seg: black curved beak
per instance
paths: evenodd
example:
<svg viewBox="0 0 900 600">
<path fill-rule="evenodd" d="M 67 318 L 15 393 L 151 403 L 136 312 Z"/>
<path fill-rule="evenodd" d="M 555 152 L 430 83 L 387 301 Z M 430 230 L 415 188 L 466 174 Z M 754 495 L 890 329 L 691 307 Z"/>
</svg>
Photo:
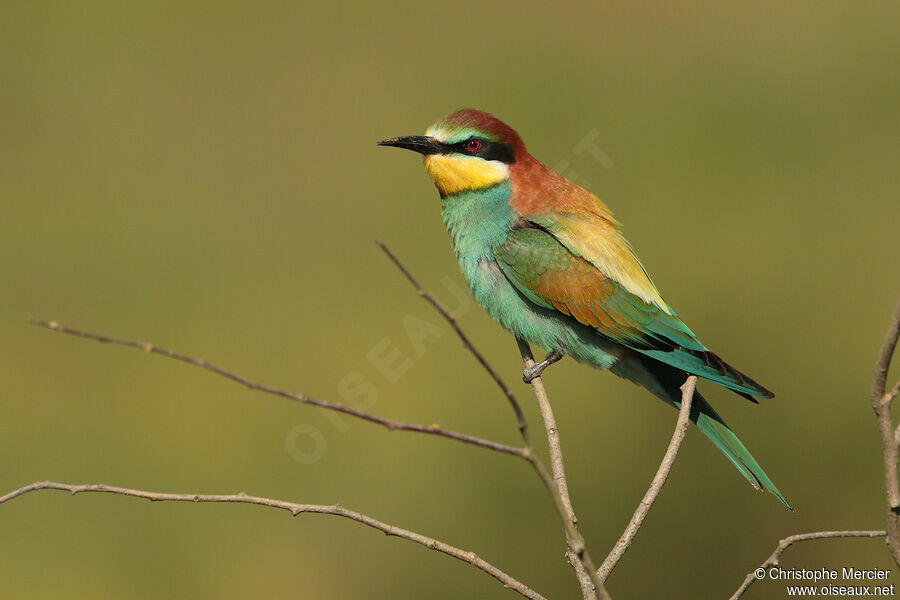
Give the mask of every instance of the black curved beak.
<svg viewBox="0 0 900 600">
<path fill-rule="evenodd" d="M 426 136 L 405 136 L 386 139 L 378 142 L 377 145 L 384 146 L 390 146 L 408 149 L 424 155 L 438 154 L 442 152 L 442 148 L 440 144 L 436 139 Z"/>
</svg>

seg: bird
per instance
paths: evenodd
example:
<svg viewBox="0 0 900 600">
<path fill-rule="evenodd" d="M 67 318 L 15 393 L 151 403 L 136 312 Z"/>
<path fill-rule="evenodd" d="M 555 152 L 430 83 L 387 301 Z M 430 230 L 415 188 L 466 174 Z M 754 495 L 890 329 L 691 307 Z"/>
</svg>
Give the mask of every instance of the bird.
<svg viewBox="0 0 900 600">
<path fill-rule="evenodd" d="M 442 216 L 463 274 L 476 301 L 499 323 L 518 338 L 549 350 L 546 359 L 524 370 L 523 377 L 528 383 L 552 363 L 568 356 L 638 384 L 677 409 L 681 403 L 680 385 L 691 374 L 723 386 L 757 404 L 756 398 L 774 398 L 774 394 L 706 348 L 661 296 L 627 240 L 609 208 L 593 193 L 549 168 L 529 153 L 521 137 L 512 127 L 488 112 L 467 107 L 445 116 L 428 128 L 425 134 L 384 139 L 377 145 L 407 149 L 422 154 L 426 171 L 439 191 Z M 699 392 L 695 392 L 690 414 L 691 421 L 716 445 L 755 489 L 767 490 L 792 511 L 790 504 L 740 440 Z"/>
</svg>

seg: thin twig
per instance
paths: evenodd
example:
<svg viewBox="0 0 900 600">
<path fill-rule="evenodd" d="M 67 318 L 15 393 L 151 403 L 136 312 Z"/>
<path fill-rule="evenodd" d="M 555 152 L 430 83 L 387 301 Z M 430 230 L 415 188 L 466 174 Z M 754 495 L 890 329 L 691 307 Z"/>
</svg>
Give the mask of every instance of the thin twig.
<svg viewBox="0 0 900 600">
<path fill-rule="evenodd" d="M 649 487 L 634 513 L 624 532 L 600 567 L 598 573 L 600 579 L 605 582 L 611 572 L 631 545 L 644 520 L 664 485 L 674 463 L 690 423 L 690 411 L 697 380 L 696 376 L 690 375 L 681 387 L 682 394 L 681 405 L 674 432 L 660 465 Z"/>
<path fill-rule="evenodd" d="M 578 576 L 584 597 L 589 598 L 597 596 L 602 600 L 608 600 L 610 596 L 597 574 L 595 566 L 586 548 L 584 539 L 577 527 L 577 518 L 574 512 L 569 495 L 558 429 L 552 409 L 541 376 L 532 379 L 531 384 L 537 400 L 545 429 L 552 472 L 552 485 L 550 489 L 563 522 L 566 534 L 569 551 L 567 555 Z M 526 368 L 532 367 L 535 363 L 531 350 L 527 342 L 517 338 L 519 350 Z"/>
<path fill-rule="evenodd" d="M 475 554 L 415 532 L 388 524 L 361 513 L 345 508 L 339 504 L 329 505 L 301 504 L 275 499 L 247 495 L 242 493 L 230 495 L 186 494 L 161 493 L 99 484 L 76 485 L 46 481 L 30 484 L 0 497 L 0 504 L 28 493 L 40 490 L 61 490 L 76 494 L 86 492 L 108 493 L 157 501 L 225 503 L 239 503 L 265 506 L 285 510 L 296 516 L 303 513 L 314 513 L 338 516 L 358 522 L 380 531 L 389 536 L 393 536 L 408 540 L 453 557 L 479 569 L 501 582 L 505 586 L 532 600 L 546 600 L 543 596 Z"/>
<path fill-rule="evenodd" d="M 564 473 L 562 479 L 565 492 L 561 494 L 553 477 L 535 451 L 524 414 L 521 407 L 510 388 L 474 344 L 455 319 L 435 297 L 423 288 L 399 258 L 380 239 L 374 242 L 380 247 L 416 290 L 419 296 L 423 298 L 449 323 L 463 343 L 493 379 L 508 400 L 516 416 L 518 427 L 528 452 L 526 458 L 542 481 L 557 509 L 566 531 L 567 540 L 580 537 L 574 526 L 574 519 L 568 497 Z M 570 547 L 565 557 L 575 571 L 586 599 L 595 598 L 598 593 L 590 572 L 579 555 Z M 584 548 L 583 540 L 575 548 Z M 608 594 L 603 590 L 603 598 L 609 598 Z M 543 388 L 539 380 L 538 384 Z"/>
<path fill-rule="evenodd" d="M 754 582 L 767 576 L 766 570 L 772 567 L 777 566 L 782 555 L 789 547 L 798 542 L 820 539 L 841 538 L 866 538 L 883 537 L 888 533 L 884 530 L 851 530 L 847 531 L 823 531 L 792 535 L 781 540 L 773 553 L 756 569 L 748 574 L 741 585 L 729 600 L 738 600 Z M 763 577 L 757 576 L 759 572 Z"/>
<path fill-rule="evenodd" d="M 877 359 L 871 387 L 871 403 L 879 425 L 883 448 L 886 498 L 888 507 L 887 516 L 887 529 L 881 530 L 824 531 L 793 535 L 781 540 L 773 553 L 755 570 L 749 573 L 737 591 L 731 596 L 730 600 L 738 600 L 755 580 L 765 578 L 767 568 L 778 565 L 778 561 L 786 549 L 797 542 L 819 539 L 863 537 L 887 537 L 887 545 L 895 561 L 900 566 L 900 485 L 898 485 L 898 443 L 900 443 L 900 426 L 895 430 L 890 410 L 892 401 L 900 389 L 900 380 L 890 391 L 886 391 L 886 384 L 889 367 L 900 335 L 900 302 L 899 300 L 891 320 Z M 757 573 L 764 576 L 758 578 Z"/>
<path fill-rule="evenodd" d="M 383 426 L 389 430 L 400 430 L 428 434 L 446 438 L 527 459 L 529 452 L 525 448 L 517 447 L 431 425 L 425 425 L 403 422 L 360 411 L 345 405 L 322 400 L 298 393 L 288 391 L 255 381 L 225 369 L 202 359 L 193 357 L 149 343 L 84 331 L 65 326 L 57 322 L 30 317 L 31 323 L 59 332 L 87 339 L 141 349 L 146 352 L 157 354 L 201 368 L 244 385 L 250 389 L 338 412 Z"/>
<path fill-rule="evenodd" d="M 900 299 L 893 314 L 889 327 L 880 350 L 873 378 L 872 389 L 872 395 L 882 397 L 885 395 L 885 391 L 888 372 L 892 357 L 900 336 Z"/>
<path fill-rule="evenodd" d="M 461 328 L 456 319 L 432 294 L 425 290 L 392 250 L 380 240 L 375 240 L 376 245 L 382 250 L 407 279 L 417 291 L 418 295 L 424 299 L 448 322 L 462 342 L 464 346 L 476 359 L 494 381 L 508 400 L 515 414 L 518 427 L 526 445 L 530 446 L 531 442 L 527 427 L 527 423 L 521 407 L 511 389 L 480 351 L 474 345 L 468 336 Z"/>
<path fill-rule="evenodd" d="M 871 387 L 871 403 L 876 416 L 882 441 L 886 499 L 887 507 L 887 545 L 896 563 L 900 566 L 900 479 L 898 479 L 898 434 L 891 415 L 891 406 L 896 387 L 889 393 L 885 390 L 889 367 L 900 335 L 900 301 L 898 301 L 877 359 Z"/>
<path fill-rule="evenodd" d="M 900 380 L 899 379 L 885 395 L 884 402 L 889 403 L 900 393 Z"/>
</svg>

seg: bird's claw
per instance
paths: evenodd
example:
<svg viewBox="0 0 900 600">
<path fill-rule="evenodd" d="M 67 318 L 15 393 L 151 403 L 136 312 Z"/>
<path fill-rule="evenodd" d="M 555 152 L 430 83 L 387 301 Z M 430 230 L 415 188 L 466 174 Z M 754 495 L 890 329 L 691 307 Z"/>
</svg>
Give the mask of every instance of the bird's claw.
<svg viewBox="0 0 900 600">
<path fill-rule="evenodd" d="M 540 376 L 543 369 L 538 369 L 538 364 L 535 364 L 529 367 L 525 367 L 523 371 L 523 381 L 529 385 L 536 377 Z"/>
<path fill-rule="evenodd" d="M 563 354 L 557 350 L 553 350 L 548 354 L 544 360 L 527 367 L 523 371 L 523 381 L 530 384 L 535 378 L 540 377 L 542 373 L 547 367 L 563 358 Z"/>
</svg>

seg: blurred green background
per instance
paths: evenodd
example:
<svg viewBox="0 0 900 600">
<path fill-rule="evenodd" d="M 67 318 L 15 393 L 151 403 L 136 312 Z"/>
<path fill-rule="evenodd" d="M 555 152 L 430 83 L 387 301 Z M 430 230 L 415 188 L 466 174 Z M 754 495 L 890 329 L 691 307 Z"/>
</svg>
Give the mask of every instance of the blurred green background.
<svg viewBox="0 0 900 600">
<path fill-rule="evenodd" d="M 881 449 L 867 396 L 874 359 L 900 288 L 897 235 L 900 73 L 897 3 L 703 2 L 602 6 L 586 1 L 550 8 L 540 3 L 118 3 L 4 3 L 0 25 L 0 199 L 2 203 L 0 488 L 5 492 L 38 479 L 106 483 L 170 492 L 249 493 L 311 503 L 338 503 L 475 551 L 552 599 L 578 595 L 552 505 L 525 462 L 425 436 L 398 433 L 256 393 L 199 370 L 139 352 L 56 335 L 26 324 L 28 314 L 180 349 L 270 383 L 333 401 L 360 402 L 350 389 L 361 380 L 379 415 L 454 428 L 515 444 L 517 433 L 507 403 L 451 333 L 372 243 L 380 237 L 447 305 L 516 390 L 534 426 L 539 422 L 512 339 L 471 301 L 458 302 L 451 290 L 465 288 L 439 216 L 439 198 L 415 156 L 373 145 L 387 136 L 420 133 L 439 116 L 465 105 L 491 110 L 518 129 L 536 156 L 588 186 L 610 205 L 666 298 L 707 345 L 778 393 L 757 407 L 724 390 L 701 386 L 798 510 L 795 515 L 751 488 L 708 442 L 692 430 L 666 487 L 636 541 L 608 583 L 616 598 L 725 598 L 786 534 L 817 529 L 878 528 L 883 524 Z M 6 597 L 512 598 L 516 595 L 467 565 L 347 521 L 243 506 L 155 504 L 117 497 L 40 492 L 0 507 L 0 576 Z M 561 429 L 572 495 L 590 550 L 598 560 L 613 545 L 646 488 L 668 441 L 676 414 L 642 389 L 566 360 L 546 377 Z M 784 559 L 788 567 L 893 567 L 881 540 L 837 540 L 796 547 Z M 387 378 L 367 356 L 375 347 L 409 362 L 402 377 Z M 441 328 L 418 353 L 406 330 L 417 318 Z M 594 130 L 604 161 L 572 149 Z M 783 597 L 783 586 L 765 582 L 746 598 Z"/>
</svg>

